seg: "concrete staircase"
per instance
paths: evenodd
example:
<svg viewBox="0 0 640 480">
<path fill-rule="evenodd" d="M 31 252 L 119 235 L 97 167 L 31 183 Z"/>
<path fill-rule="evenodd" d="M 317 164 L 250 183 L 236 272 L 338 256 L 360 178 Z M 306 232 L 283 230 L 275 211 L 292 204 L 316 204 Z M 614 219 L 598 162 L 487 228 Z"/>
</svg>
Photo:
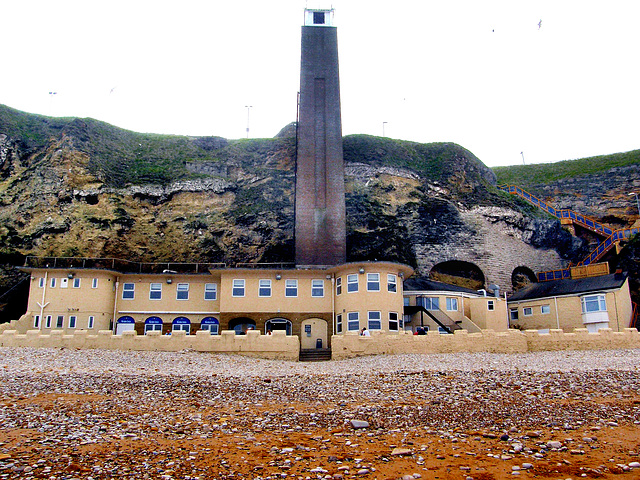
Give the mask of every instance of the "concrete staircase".
<svg viewBox="0 0 640 480">
<path fill-rule="evenodd" d="M 302 362 L 308 362 L 327 361 L 331 360 L 331 348 L 323 348 L 321 349 L 304 349 L 300 350 L 299 361 Z"/>
</svg>

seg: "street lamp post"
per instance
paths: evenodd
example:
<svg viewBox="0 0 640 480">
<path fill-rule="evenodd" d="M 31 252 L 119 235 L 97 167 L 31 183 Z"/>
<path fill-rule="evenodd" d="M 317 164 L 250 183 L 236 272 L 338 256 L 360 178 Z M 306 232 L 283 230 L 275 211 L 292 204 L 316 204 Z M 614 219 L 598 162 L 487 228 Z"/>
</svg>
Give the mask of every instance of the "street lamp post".
<svg viewBox="0 0 640 480">
<path fill-rule="evenodd" d="M 389 122 L 383 121 L 382 123 L 382 127 L 383 137 L 385 137 L 385 125 Z"/>
<path fill-rule="evenodd" d="M 246 109 L 247 107 L 247 119 L 246 136 L 247 140 L 249 138 L 250 124 L 250 109 L 253 107 L 250 105 L 245 106 Z"/>
<path fill-rule="evenodd" d="M 638 197 L 638 193 L 634 192 L 628 193 L 629 196 L 634 195 L 635 195 L 637 206 L 639 216 L 640 214 L 640 201 Z"/>
</svg>

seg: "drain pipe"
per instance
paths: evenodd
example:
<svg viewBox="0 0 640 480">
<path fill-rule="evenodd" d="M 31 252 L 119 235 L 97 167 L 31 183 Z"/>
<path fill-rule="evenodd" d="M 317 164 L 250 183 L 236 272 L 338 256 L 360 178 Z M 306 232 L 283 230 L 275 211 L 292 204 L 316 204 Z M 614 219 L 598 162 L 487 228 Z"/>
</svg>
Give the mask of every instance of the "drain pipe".
<svg viewBox="0 0 640 480">
<path fill-rule="evenodd" d="M 117 327 L 116 321 L 117 307 L 118 297 L 119 281 L 119 277 L 116 277 L 115 286 L 114 284 L 115 290 L 114 306 L 113 313 L 113 317 L 112 334 L 115 334 L 116 330 L 116 325 Z"/>
<path fill-rule="evenodd" d="M 557 300 L 557 297 L 554 296 L 554 300 L 556 315 L 557 329 L 560 329 L 559 316 Z"/>
<path fill-rule="evenodd" d="M 48 271 L 45 271 L 44 283 L 43 287 L 42 300 L 39 306 L 40 306 L 40 319 L 38 327 L 38 330 L 42 331 L 43 314 L 44 309 L 46 306 L 45 299 L 47 286 L 48 276 Z"/>
<path fill-rule="evenodd" d="M 335 308 L 335 279 L 334 275 L 331 275 L 330 282 L 331 280 L 331 300 L 332 318 L 333 330 L 334 334 L 337 334 L 337 330 Z"/>
</svg>

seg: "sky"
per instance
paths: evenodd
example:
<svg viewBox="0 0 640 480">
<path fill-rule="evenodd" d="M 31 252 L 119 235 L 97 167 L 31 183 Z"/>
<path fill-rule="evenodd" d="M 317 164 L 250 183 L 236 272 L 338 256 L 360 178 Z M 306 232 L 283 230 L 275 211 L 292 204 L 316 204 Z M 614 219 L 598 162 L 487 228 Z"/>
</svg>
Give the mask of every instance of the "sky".
<svg viewBox="0 0 640 480">
<path fill-rule="evenodd" d="M 304 8 L 333 7 L 338 31 L 343 135 L 359 133 L 420 142 L 454 142 L 468 149 L 488 166 L 543 163 L 640 149 L 640 0 L 393 0 L 336 0 L 325 2 L 298 0 L 168 0 L 0 0 L 1 44 L 0 104 L 32 113 L 53 116 L 90 117 L 133 131 L 197 136 L 214 135 L 231 139 L 249 137 L 271 137 L 295 119 L 300 65 L 300 33 Z"/>
</svg>

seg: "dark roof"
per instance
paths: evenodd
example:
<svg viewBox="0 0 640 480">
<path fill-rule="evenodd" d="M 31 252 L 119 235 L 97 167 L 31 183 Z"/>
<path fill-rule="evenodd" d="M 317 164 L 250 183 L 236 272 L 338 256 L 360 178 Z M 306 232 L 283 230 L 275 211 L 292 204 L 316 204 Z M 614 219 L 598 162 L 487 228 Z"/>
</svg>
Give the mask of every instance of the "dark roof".
<svg viewBox="0 0 640 480">
<path fill-rule="evenodd" d="M 619 289 L 624 283 L 627 277 L 625 274 L 620 273 L 612 274 L 594 277 L 589 277 L 581 279 L 565 279 L 554 281 L 535 283 L 530 284 L 516 292 L 507 299 L 510 301 L 516 301 L 564 295 L 579 294 L 614 289 Z"/>
<path fill-rule="evenodd" d="M 414 291 L 446 291 L 466 293 L 479 294 L 479 292 L 475 290 L 450 284 L 434 281 L 426 277 L 413 277 L 406 280 L 403 287 L 405 292 Z"/>
</svg>

